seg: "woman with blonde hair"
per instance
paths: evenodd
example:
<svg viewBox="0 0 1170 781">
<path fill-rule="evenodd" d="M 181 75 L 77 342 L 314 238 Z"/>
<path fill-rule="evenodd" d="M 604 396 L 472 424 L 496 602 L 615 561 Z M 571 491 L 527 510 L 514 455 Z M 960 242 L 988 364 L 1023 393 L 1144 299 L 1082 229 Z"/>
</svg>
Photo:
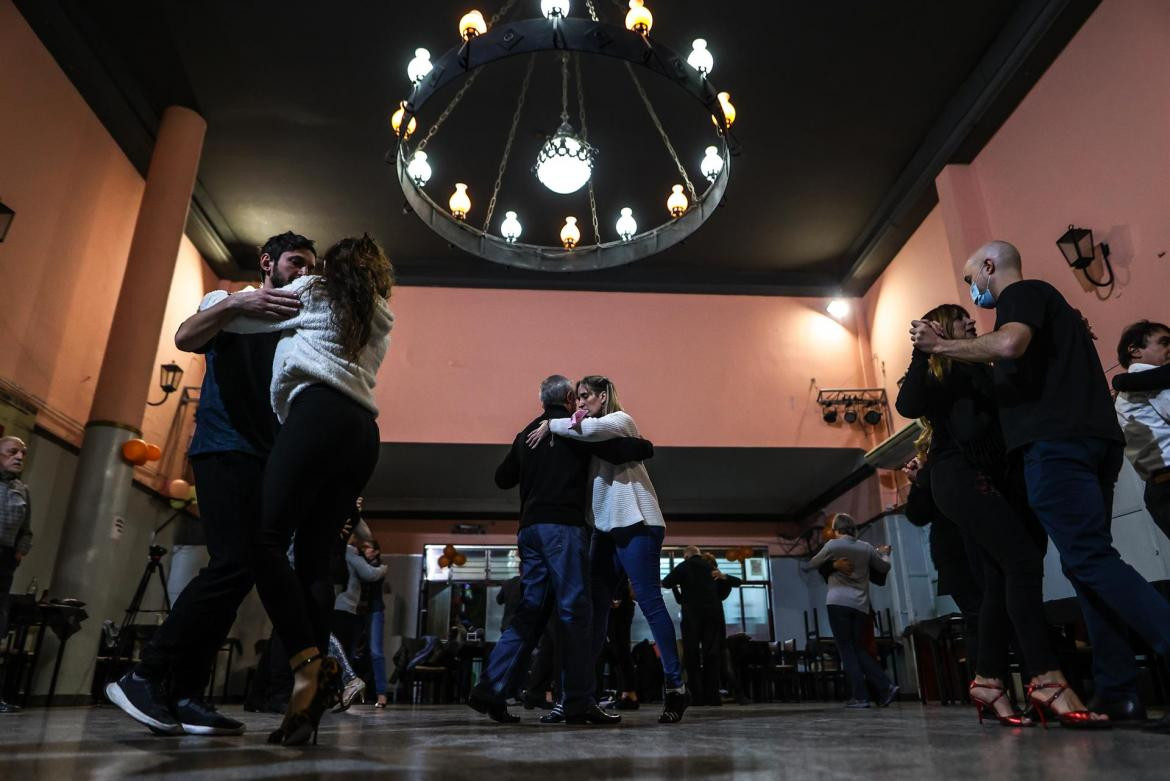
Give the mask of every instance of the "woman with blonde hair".
<svg viewBox="0 0 1170 781">
<path fill-rule="evenodd" d="M 1015 629 L 1025 666 L 1034 677 L 1028 687 L 1029 699 L 1043 717 L 1043 708 L 1050 710 L 1065 727 L 1109 726 L 1105 718 L 1087 711 L 1060 671 L 1049 640 L 1042 585 L 1047 538 L 1025 502 L 1017 475 L 1010 469 L 988 365 L 959 363 L 939 356 L 929 356 L 915 349 L 896 402 L 897 411 L 906 418 L 926 418 L 932 432 L 927 460 L 931 469 L 931 494 L 940 512 L 961 528 L 978 547 L 982 561 L 984 593 L 980 609 L 976 674 L 968 689 L 981 721 L 986 709 L 1004 726 L 1031 726 L 1031 720 L 1013 709 L 1005 694 L 1004 676 L 1008 668 L 1009 633 Z M 956 305 L 941 305 L 922 317 L 936 324 L 949 339 L 975 338 L 975 323 L 965 309 Z"/>
<path fill-rule="evenodd" d="M 643 462 L 611 464 L 595 457 L 591 464 L 592 502 L 590 521 L 594 529 L 590 553 L 593 609 L 593 657 L 599 656 L 605 643 L 610 605 L 623 576 L 628 576 L 637 602 L 650 627 L 663 664 L 666 690 L 664 707 L 659 723 L 679 723 L 691 699 L 683 681 L 675 631 L 660 588 L 660 555 L 665 532 L 665 524 L 654 488 Z M 640 436 L 633 418 L 621 408 L 613 382 L 601 375 L 589 375 L 577 382 L 577 412 L 570 418 L 548 420 L 530 434 L 528 444 L 534 447 L 550 433 L 588 441 Z"/>
</svg>

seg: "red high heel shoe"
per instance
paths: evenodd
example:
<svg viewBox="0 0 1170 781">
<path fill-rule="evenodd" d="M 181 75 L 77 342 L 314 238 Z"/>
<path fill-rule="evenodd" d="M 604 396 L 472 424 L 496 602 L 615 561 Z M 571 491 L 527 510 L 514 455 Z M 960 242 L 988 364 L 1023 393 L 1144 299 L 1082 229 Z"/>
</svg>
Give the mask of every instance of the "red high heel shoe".
<svg viewBox="0 0 1170 781">
<path fill-rule="evenodd" d="M 1036 723 L 1022 713 L 1014 712 L 1007 716 L 1001 715 L 994 709 L 994 704 L 1006 695 L 1006 691 L 1004 687 L 987 684 L 980 684 L 973 680 L 969 687 L 969 696 L 977 710 L 979 724 L 983 724 L 983 712 L 985 708 L 991 711 L 1001 725 L 1011 727 L 1034 727 Z M 976 688 L 997 691 L 997 695 L 989 701 L 979 698 L 973 693 Z"/>
<path fill-rule="evenodd" d="M 1046 711 L 1052 713 L 1063 727 L 1085 729 L 1104 729 L 1113 726 L 1108 719 L 1094 719 L 1092 712 L 1086 709 L 1059 713 L 1053 708 L 1053 703 L 1069 688 L 1067 684 L 1052 682 L 1040 684 L 1029 684 L 1027 688 L 1028 699 L 1039 718 L 1043 727 L 1047 729 Z M 1056 690 L 1051 696 L 1037 695 L 1041 690 Z"/>
</svg>

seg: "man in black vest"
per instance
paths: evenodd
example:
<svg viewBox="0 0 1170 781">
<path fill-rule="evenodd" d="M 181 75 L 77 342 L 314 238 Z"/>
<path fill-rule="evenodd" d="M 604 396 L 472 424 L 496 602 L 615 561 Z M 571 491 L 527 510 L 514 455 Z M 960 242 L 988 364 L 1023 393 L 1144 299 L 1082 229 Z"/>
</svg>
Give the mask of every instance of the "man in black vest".
<svg viewBox="0 0 1170 781">
<path fill-rule="evenodd" d="M 507 711 L 505 700 L 516 692 L 527 669 L 529 658 L 555 607 L 558 617 L 559 646 L 563 649 L 562 704 L 566 724 L 615 724 L 621 717 L 599 709 L 594 698 L 594 661 L 591 650 L 591 603 L 588 579 L 588 544 L 587 509 L 591 500 L 589 465 L 594 455 L 616 464 L 650 458 L 654 451 L 650 442 L 636 438 L 620 438 L 597 443 L 585 443 L 552 435 L 534 449 L 526 444 L 527 435 L 547 419 L 569 417 L 577 404 L 573 385 L 565 376 L 553 375 L 541 382 L 540 399 L 545 410 L 517 435 L 508 453 L 496 471 L 495 480 L 500 489 L 520 486 L 521 509 L 518 545 L 521 558 L 523 597 L 511 622 L 491 654 L 481 680 L 469 697 L 469 706 L 500 723 L 514 723 L 521 720 Z"/>
</svg>

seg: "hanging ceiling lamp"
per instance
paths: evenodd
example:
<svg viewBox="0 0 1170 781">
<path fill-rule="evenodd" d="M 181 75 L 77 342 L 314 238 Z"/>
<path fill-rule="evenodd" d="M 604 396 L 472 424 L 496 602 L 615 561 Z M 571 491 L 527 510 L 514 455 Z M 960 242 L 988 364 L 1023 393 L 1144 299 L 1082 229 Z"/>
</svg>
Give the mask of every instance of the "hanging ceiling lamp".
<svg viewBox="0 0 1170 781">
<path fill-rule="evenodd" d="M 568 53 L 563 53 L 561 58 L 562 64 L 562 100 L 561 123 L 555 134 L 547 139 L 540 149 L 535 167 L 537 178 L 549 189 L 559 194 L 568 194 L 578 191 L 589 181 L 596 160 L 597 150 L 576 133 L 569 120 L 568 105 Z"/>
<path fill-rule="evenodd" d="M 667 203 L 667 207 L 672 217 L 677 218 L 683 215 L 687 210 L 689 206 L 688 200 L 683 192 L 683 185 L 675 184 L 672 189 L 672 193 L 668 198 Z"/>
<path fill-rule="evenodd" d="M 465 42 L 470 41 L 474 37 L 487 33 L 487 25 L 481 12 L 477 10 L 471 10 L 462 17 L 459 22 L 459 31 L 461 36 Z"/>
<path fill-rule="evenodd" d="M 729 128 L 734 124 L 737 112 L 734 106 L 730 101 L 730 94 L 726 91 L 717 93 L 717 98 L 724 115 L 726 127 Z M 716 118 L 712 116 L 712 121 L 718 129 L 719 124 Z"/>
<path fill-rule="evenodd" d="M 544 16 L 549 19 L 569 17 L 570 4 L 569 0 L 541 0 L 540 7 Z"/>
<path fill-rule="evenodd" d="M 705 154 L 700 164 L 700 170 L 704 176 L 710 181 L 714 181 L 723 168 L 724 162 L 722 158 L 718 153 L 717 147 L 713 146 L 708 146 L 705 151 Z"/>
<path fill-rule="evenodd" d="M 400 135 L 404 138 L 409 138 L 415 131 L 417 127 L 417 122 L 413 114 L 406 125 L 405 131 L 401 133 L 405 113 L 406 101 L 401 101 L 397 110 L 392 114 L 391 121 L 392 128 L 396 135 Z"/>
<path fill-rule="evenodd" d="M 632 209 L 629 207 L 623 207 L 621 211 L 615 227 L 617 232 L 623 241 L 629 241 L 637 232 L 637 224 L 632 214 Z"/>
<path fill-rule="evenodd" d="M 565 249 L 573 249 L 579 243 L 581 235 L 580 230 L 577 226 L 577 221 L 575 217 L 570 216 L 566 218 L 565 223 L 560 232 L 560 238 Z"/>
<path fill-rule="evenodd" d="M 626 28 L 634 32 L 644 36 L 648 35 L 653 25 L 653 17 L 650 11 L 644 6 L 644 0 L 629 0 L 629 11 L 626 16 L 625 21 Z"/>
<path fill-rule="evenodd" d="M 467 193 L 467 185 L 463 183 L 456 183 L 455 190 L 448 201 L 452 216 L 461 221 L 465 220 L 471 208 L 471 204 L 470 199 Z"/>
<path fill-rule="evenodd" d="M 518 219 L 516 211 L 507 211 L 500 227 L 501 236 L 509 243 L 515 243 L 522 233 L 522 226 Z"/>
<path fill-rule="evenodd" d="M 687 60 L 688 64 L 705 77 L 709 75 L 713 68 L 713 57 L 711 53 L 707 48 L 707 43 L 705 39 L 700 38 L 694 40 L 692 46 L 692 51 Z"/>
<path fill-rule="evenodd" d="M 428 49 L 423 48 L 419 48 L 415 50 L 415 57 L 407 64 L 407 72 L 409 80 L 413 84 L 417 84 L 423 80 L 431 71 L 433 67 Z"/>
<path fill-rule="evenodd" d="M 407 167 L 407 173 L 415 184 L 420 187 L 425 186 L 433 174 L 431 167 L 427 161 L 428 157 L 425 152 L 418 150 L 414 154 L 410 162 Z"/>
</svg>

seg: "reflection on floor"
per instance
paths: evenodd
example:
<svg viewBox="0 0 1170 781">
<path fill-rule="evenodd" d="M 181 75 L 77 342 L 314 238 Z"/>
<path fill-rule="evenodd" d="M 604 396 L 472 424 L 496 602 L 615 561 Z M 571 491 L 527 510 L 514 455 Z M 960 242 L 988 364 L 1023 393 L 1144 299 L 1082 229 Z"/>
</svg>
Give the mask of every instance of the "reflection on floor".
<svg viewBox="0 0 1170 781">
<path fill-rule="evenodd" d="M 383 712 L 357 705 L 351 712 L 325 718 L 318 747 L 295 749 L 267 746 L 264 737 L 280 722 L 277 716 L 242 714 L 250 730 L 244 738 L 154 738 L 112 708 L 37 709 L 0 717 L 0 778 L 33 781 L 40 779 L 243 779 L 322 778 L 348 775 L 397 779 L 550 779 L 663 779 L 704 778 L 747 779 L 805 778 L 924 779 L 1136 779 L 1161 777 L 1170 763 L 1170 737 L 1119 729 L 1091 733 L 1038 728 L 1016 731 L 995 726 L 979 727 L 972 709 L 904 703 L 885 710 L 847 711 L 834 704 L 729 706 L 691 710 L 681 725 L 657 725 L 657 707 L 623 714 L 623 724 L 615 728 L 539 726 L 536 712 L 513 708 L 526 719 L 518 726 L 497 726 L 462 706 L 391 707 Z M 240 718 L 238 707 L 224 711 Z"/>
</svg>

